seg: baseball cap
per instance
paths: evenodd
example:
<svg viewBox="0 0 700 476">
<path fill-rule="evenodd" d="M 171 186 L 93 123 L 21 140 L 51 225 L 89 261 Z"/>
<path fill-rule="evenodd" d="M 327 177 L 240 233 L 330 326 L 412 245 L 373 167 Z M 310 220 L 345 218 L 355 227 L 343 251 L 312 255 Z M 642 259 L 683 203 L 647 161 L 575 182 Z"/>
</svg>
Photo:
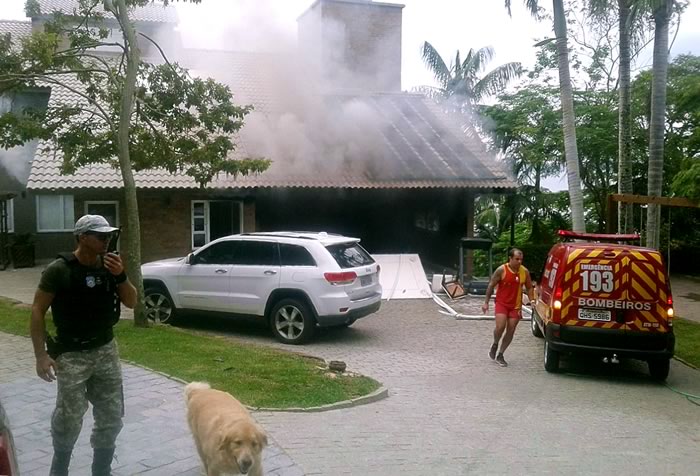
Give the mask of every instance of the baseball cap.
<svg viewBox="0 0 700 476">
<path fill-rule="evenodd" d="M 74 235 L 80 235 L 88 232 L 103 233 L 110 233 L 115 231 L 119 228 L 112 227 L 104 217 L 99 215 L 84 215 L 75 223 L 74 232 L 73 230 Z"/>
</svg>

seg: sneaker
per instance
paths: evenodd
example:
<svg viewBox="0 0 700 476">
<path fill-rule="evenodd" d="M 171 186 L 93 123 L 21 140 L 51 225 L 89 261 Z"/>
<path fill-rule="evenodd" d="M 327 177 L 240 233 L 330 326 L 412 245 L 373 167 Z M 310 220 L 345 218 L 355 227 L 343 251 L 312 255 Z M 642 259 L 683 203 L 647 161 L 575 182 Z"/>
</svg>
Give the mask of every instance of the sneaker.
<svg viewBox="0 0 700 476">
<path fill-rule="evenodd" d="M 493 344 L 490 349 L 489 353 L 489 357 L 493 360 L 495 360 L 498 347 L 498 344 Z"/>
<path fill-rule="evenodd" d="M 503 367 L 507 367 L 508 365 L 504 358 L 503 354 L 501 353 L 499 353 L 495 360 L 499 365 Z"/>
</svg>

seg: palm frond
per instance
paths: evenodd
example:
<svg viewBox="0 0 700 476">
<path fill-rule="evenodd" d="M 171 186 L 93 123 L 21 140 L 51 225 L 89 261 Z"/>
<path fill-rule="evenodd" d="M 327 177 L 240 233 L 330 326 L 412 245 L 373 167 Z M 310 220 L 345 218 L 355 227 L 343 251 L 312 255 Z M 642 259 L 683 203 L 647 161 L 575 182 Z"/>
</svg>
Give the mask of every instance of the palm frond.
<svg viewBox="0 0 700 476">
<path fill-rule="evenodd" d="M 437 102 L 440 102 L 446 98 L 447 98 L 448 94 L 445 89 L 432 86 L 427 86 L 425 85 L 412 88 L 412 92 L 416 93 L 421 94 Z"/>
<path fill-rule="evenodd" d="M 538 0 L 524 0 L 524 3 L 527 9 L 531 14 L 533 16 L 537 18 L 539 14 L 539 9 Z M 511 7 L 511 0 L 505 0 L 505 8 L 507 9 L 509 16 L 512 16 Z"/>
<path fill-rule="evenodd" d="M 480 101 L 484 97 L 494 95 L 500 92 L 514 79 L 520 76 L 523 70 L 521 63 L 517 62 L 513 62 L 502 65 L 491 71 L 475 84 L 472 92 L 476 101 Z"/>
<path fill-rule="evenodd" d="M 611 9 L 615 8 L 617 4 L 617 0 L 588 0 L 586 7 L 593 18 L 605 18 L 609 13 Z"/>
<path fill-rule="evenodd" d="M 467 61 L 466 59 L 463 66 L 464 76 L 468 75 L 474 77 L 480 72 L 484 70 L 488 62 L 492 60 L 495 54 L 495 50 L 490 46 L 483 47 L 476 51 L 470 50 L 470 54 Z"/>
<path fill-rule="evenodd" d="M 433 74 L 437 81 L 444 87 L 450 81 L 451 77 L 450 69 L 447 66 L 441 56 L 431 44 L 425 41 L 422 50 L 422 55 L 424 62 L 428 68 Z"/>
</svg>

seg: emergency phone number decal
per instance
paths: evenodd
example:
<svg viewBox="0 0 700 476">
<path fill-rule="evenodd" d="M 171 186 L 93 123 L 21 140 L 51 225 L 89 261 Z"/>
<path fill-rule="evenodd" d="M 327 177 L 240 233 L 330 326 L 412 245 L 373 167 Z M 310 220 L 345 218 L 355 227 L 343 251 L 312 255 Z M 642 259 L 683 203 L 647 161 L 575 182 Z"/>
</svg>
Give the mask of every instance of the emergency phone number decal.
<svg viewBox="0 0 700 476">
<path fill-rule="evenodd" d="M 581 269 L 582 291 L 587 292 L 602 292 L 609 293 L 613 291 L 614 287 L 614 280 L 613 269 L 611 265 L 589 264 L 582 264 Z"/>
</svg>

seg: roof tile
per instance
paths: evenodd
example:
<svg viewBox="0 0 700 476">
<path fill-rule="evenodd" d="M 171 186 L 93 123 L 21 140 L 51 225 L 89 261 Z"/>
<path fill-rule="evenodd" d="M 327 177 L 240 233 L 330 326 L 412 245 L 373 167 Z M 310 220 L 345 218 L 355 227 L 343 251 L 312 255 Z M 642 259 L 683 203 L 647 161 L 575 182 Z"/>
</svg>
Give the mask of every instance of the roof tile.
<svg viewBox="0 0 700 476">
<path fill-rule="evenodd" d="M 1 20 L 0 21 L 0 35 L 10 33 L 12 37 L 13 41 L 26 37 L 30 36 L 32 32 L 32 25 L 30 21 Z"/>
<path fill-rule="evenodd" d="M 517 185 L 493 154 L 488 152 L 478 137 L 470 137 L 460 130 L 459 123 L 428 99 L 418 95 L 405 93 L 318 96 L 313 98 L 314 107 L 324 110 L 321 116 L 301 117 L 290 113 L 269 79 L 269 73 L 258 65 L 266 57 L 247 54 L 217 53 L 219 64 L 227 65 L 215 78 L 230 84 L 237 103 L 254 104 L 255 111 L 246 117 L 245 125 L 235 138 L 237 149 L 229 155 L 231 160 L 247 157 L 265 157 L 272 160 L 271 168 L 260 174 L 234 177 L 224 174 L 218 176 L 207 186 L 214 189 L 287 187 L 302 188 L 447 188 L 512 189 Z M 36 190 L 53 189 L 110 189 L 123 187 L 120 172 L 106 164 L 83 167 L 72 175 L 60 175 L 62 154 L 41 152 L 46 144 L 41 144 L 34 160 L 27 188 Z M 162 169 L 137 172 L 135 176 L 137 187 L 144 189 L 193 189 L 199 187 L 193 179 L 183 174 L 171 174 Z M 81 99 L 65 88 L 53 87 L 50 104 L 76 102 Z M 81 84 L 73 79 L 69 85 L 80 90 Z"/>
<path fill-rule="evenodd" d="M 171 6 L 165 7 L 162 3 L 157 1 L 145 6 L 132 9 L 131 14 L 131 18 L 136 21 L 145 22 L 173 23 L 177 23 L 177 17 L 176 10 Z M 58 11 L 67 14 L 72 14 L 76 9 L 78 4 L 77 0 L 38 0 L 41 13 L 45 15 L 49 15 Z M 105 12 L 101 0 L 96 7 L 96 11 Z"/>
</svg>

